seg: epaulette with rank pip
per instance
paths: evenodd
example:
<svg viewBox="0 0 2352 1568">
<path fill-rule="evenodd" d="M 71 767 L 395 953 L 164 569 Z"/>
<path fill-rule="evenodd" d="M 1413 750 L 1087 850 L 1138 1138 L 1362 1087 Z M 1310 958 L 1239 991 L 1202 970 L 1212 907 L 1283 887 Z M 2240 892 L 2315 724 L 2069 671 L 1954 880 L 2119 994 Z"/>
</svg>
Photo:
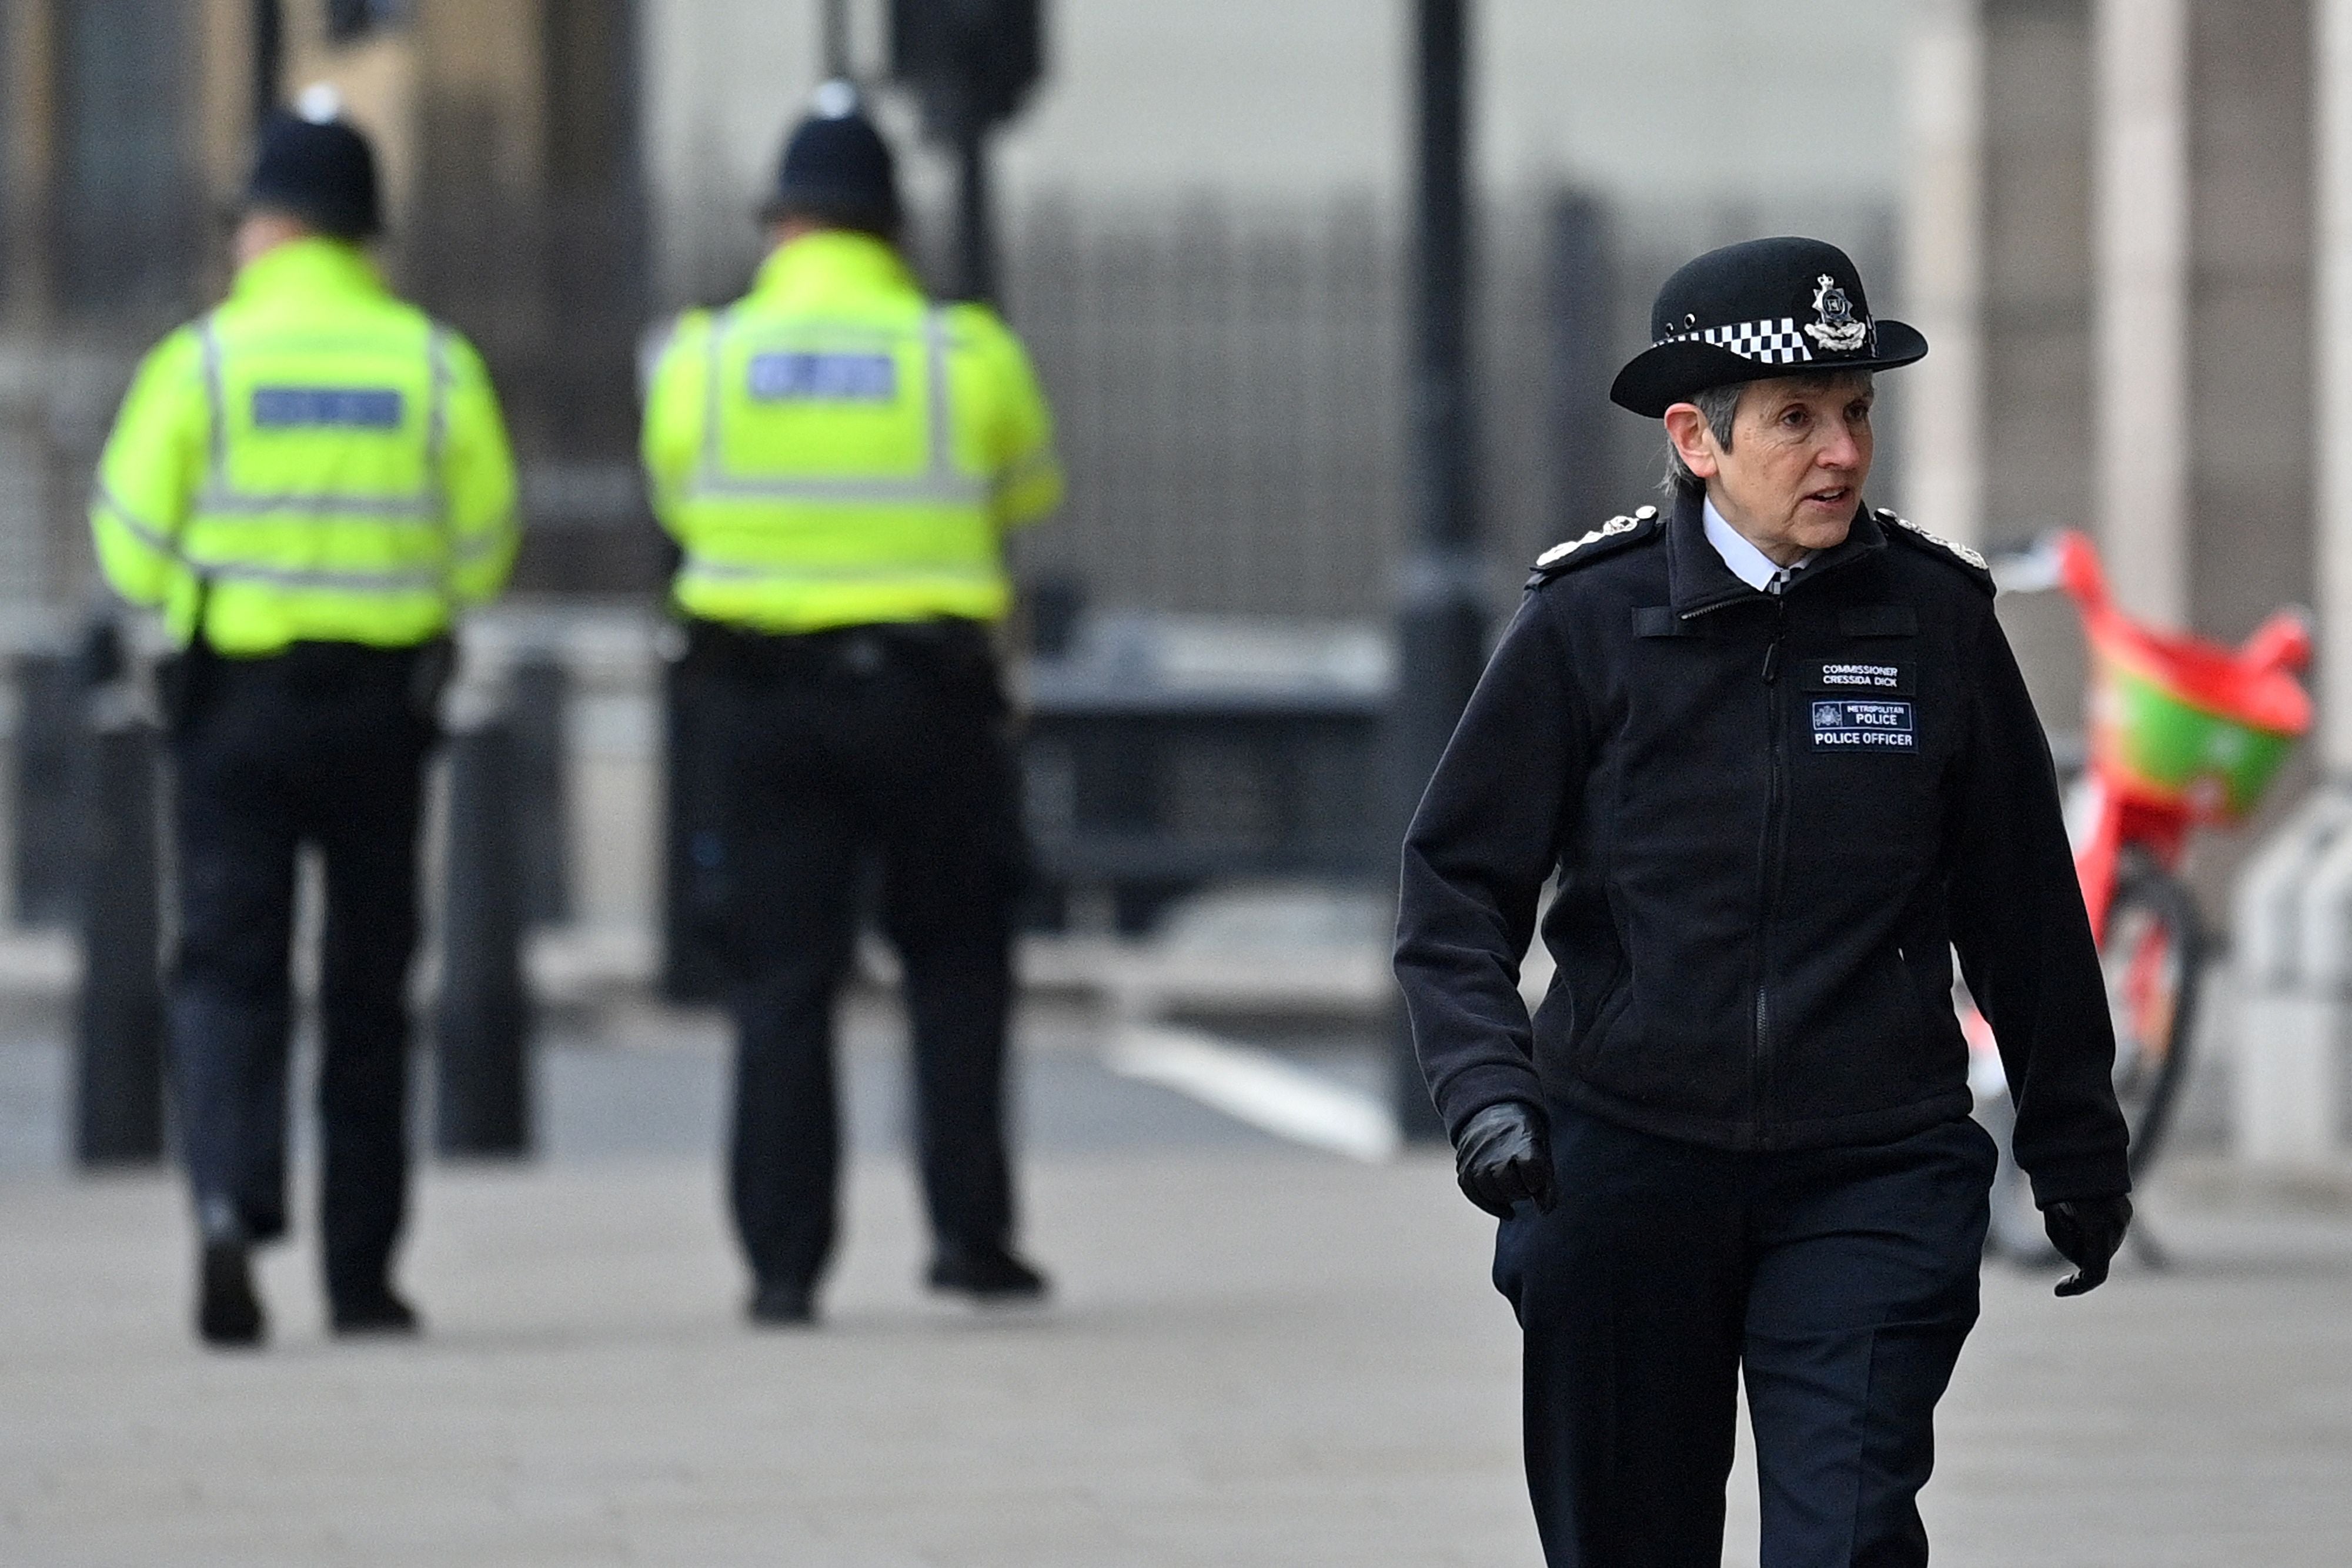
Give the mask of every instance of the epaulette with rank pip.
<svg viewBox="0 0 2352 1568">
<path fill-rule="evenodd" d="M 1601 559 L 1655 535 L 1659 530 L 1659 508 L 1646 504 L 1631 514 L 1618 516 L 1581 536 L 1553 546 L 1538 557 L 1527 586 L 1531 589 L 1559 575 Z"/>
<path fill-rule="evenodd" d="M 1989 596 L 1996 591 L 1995 582 L 1987 559 L 1973 549 L 1941 538 L 1902 517 L 1887 507 L 1873 508 L 1873 516 L 1885 526 L 1887 536 L 1962 569 Z"/>
</svg>

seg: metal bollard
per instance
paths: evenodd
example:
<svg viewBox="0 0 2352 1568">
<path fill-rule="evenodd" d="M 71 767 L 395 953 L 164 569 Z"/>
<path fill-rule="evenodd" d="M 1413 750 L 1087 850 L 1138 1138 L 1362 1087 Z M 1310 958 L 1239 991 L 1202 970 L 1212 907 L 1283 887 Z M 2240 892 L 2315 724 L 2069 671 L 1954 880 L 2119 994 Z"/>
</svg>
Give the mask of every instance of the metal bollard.
<svg viewBox="0 0 2352 1568">
<path fill-rule="evenodd" d="M 100 691 L 90 713 L 81 841 L 83 871 L 79 924 L 83 972 L 76 1020 L 75 1152 L 84 1167 L 152 1163 L 163 1154 L 163 1075 L 165 1016 L 159 960 L 157 733 L 116 688 Z"/>
<path fill-rule="evenodd" d="M 436 1005 L 436 1150 L 446 1155 L 520 1156 L 529 1152 L 530 1009 L 522 974 L 523 865 L 514 736 L 502 716 L 455 732 L 449 738 L 448 804 L 440 993 Z"/>
<path fill-rule="evenodd" d="M 517 659 L 508 677 L 512 694 L 508 723 L 514 739 L 513 782 L 520 799 L 531 804 L 517 817 L 522 859 L 522 910 L 527 925 L 559 925 L 573 916 L 568 833 L 569 816 L 566 716 L 572 684 L 568 668 L 553 655 L 540 653 Z"/>
<path fill-rule="evenodd" d="M 21 653 L 15 662 L 17 710 L 11 808 L 15 813 L 10 874 L 14 921 L 28 926 L 63 926 L 78 920 L 82 802 L 78 784 L 88 739 L 87 687 L 70 653 L 44 651 Z"/>
</svg>

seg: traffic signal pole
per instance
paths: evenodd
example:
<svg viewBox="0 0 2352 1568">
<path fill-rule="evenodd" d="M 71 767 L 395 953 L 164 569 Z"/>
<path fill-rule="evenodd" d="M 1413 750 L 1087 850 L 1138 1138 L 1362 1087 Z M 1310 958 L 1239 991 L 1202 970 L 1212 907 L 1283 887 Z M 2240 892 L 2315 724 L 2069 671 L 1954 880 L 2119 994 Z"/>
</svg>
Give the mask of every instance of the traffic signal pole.
<svg viewBox="0 0 2352 1568">
<path fill-rule="evenodd" d="M 824 62 L 824 75 L 829 79 L 841 79 L 850 77 L 849 24 L 847 0 L 823 0 L 821 18 L 821 50 Z"/>
<path fill-rule="evenodd" d="M 1469 365 L 1468 33 L 1470 0 L 1415 0 L 1417 120 L 1408 445 L 1413 537 L 1403 562 L 1396 617 L 1398 671 L 1390 736 L 1391 836 L 1382 863 L 1393 871 L 1396 846 L 1484 667 L 1486 622 L 1476 483 L 1477 437 Z M 1417 1063 L 1401 999 L 1393 1009 L 1391 1032 L 1392 1102 L 1401 1133 L 1410 1141 L 1435 1141 L 1444 1136 Z"/>
<path fill-rule="evenodd" d="M 285 52 L 282 0 L 253 0 L 253 115 L 256 125 L 266 122 L 280 103 Z"/>
<path fill-rule="evenodd" d="M 1013 117 L 1044 69 L 1043 0 L 891 0 L 889 10 L 893 77 L 914 89 L 921 101 L 926 135 L 954 153 L 957 173 L 956 223 L 948 294 L 956 298 L 995 303 L 998 281 L 988 139 L 993 128 Z"/>
<path fill-rule="evenodd" d="M 961 299 L 994 304 L 997 298 L 997 277 L 987 127 L 977 114 L 968 114 L 954 141 L 957 162 L 957 211 L 953 295 Z"/>
</svg>

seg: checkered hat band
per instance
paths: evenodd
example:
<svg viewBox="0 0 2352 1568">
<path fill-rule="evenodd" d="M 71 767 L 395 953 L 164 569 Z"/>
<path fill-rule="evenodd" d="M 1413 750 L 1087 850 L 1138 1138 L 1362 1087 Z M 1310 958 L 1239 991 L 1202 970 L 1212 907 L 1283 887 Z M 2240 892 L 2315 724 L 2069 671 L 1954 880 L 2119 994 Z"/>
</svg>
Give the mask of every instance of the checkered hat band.
<svg viewBox="0 0 2352 1568">
<path fill-rule="evenodd" d="M 1814 357 L 1793 317 L 1701 329 L 1670 335 L 1659 342 L 1698 340 L 1725 349 L 1748 361 L 1769 364 L 1810 362 Z"/>
</svg>

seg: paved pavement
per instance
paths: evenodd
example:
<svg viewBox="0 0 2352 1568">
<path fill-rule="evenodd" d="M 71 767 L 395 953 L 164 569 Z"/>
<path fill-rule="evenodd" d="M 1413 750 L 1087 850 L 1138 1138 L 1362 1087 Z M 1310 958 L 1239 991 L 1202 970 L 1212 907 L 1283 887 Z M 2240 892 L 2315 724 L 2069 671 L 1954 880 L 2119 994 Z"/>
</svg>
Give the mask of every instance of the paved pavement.
<svg viewBox="0 0 2352 1568">
<path fill-rule="evenodd" d="M 406 1274 L 434 1328 L 415 1344 L 341 1345 L 322 1334 L 307 1241 L 268 1258 L 275 1343 L 259 1355 L 205 1354 L 186 1336 L 185 1239 L 177 1192 L 155 1176 L 78 1182 L 28 1160 L 0 1181 L 0 1564 L 771 1564 L 1052 1568 L 1055 1565 L 1536 1564 L 1517 1468 L 1515 1343 L 1507 1311 L 1483 1281 L 1489 1228 L 1458 1198 L 1440 1159 L 1371 1166 L 1291 1150 L 1155 1089 L 1100 1072 L 1082 1019 L 1032 1019 L 1026 1084 L 1031 1240 L 1064 1286 L 1050 1310 L 991 1317 L 926 1301 L 915 1285 L 922 1248 L 911 1184 L 896 1152 L 887 1048 L 860 1024 L 850 1054 L 857 1134 L 845 1257 L 818 1333 L 751 1332 L 703 1140 L 717 1108 L 719 1055 L 709 1022 L 646 1016 L 644 1034 L 549 1053 L 550 1155 L 522 1167 L 427 1166 Z M 2210 1180 L 2149 1197 L 2177 1263 L 2160 1275 L 2136 1268 L 2082 1302 L 2052 1301 L 2045 1279 L 1998 1270 L 1944 1417 L 1941 1465 L 1927 1504 L 1940 1565 L 2341 1568 L 2352 1539 L 2352 1215 L 2259 1205 Z M 37 1043 L 0 1049 L 0 1107 L 30 1107 L 55 1088 Z M 1752 1480 L 1736 1477 L 1728 1564 L 1754 1563 Z"/>
</svg>

